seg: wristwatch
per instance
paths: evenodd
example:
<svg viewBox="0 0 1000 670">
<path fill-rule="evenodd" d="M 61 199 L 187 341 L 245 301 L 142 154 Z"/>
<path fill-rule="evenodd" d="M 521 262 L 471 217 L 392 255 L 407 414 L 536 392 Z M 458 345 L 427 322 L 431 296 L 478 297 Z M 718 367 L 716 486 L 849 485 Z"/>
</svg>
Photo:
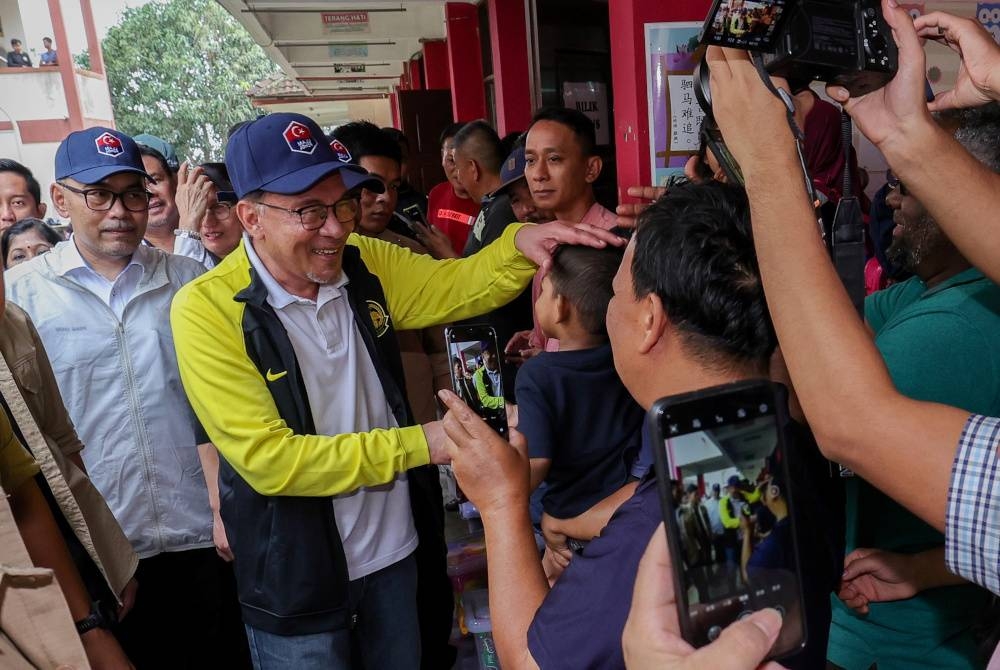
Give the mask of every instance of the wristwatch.
<svg viewBox="0 0 1000 670">
<path fill-rule="evenodd" d="M 75 624 L 78 634 L 81 635 L 95 628 L 109 628 L 109 623 L 101 611 L 99 603 L 95 601 L 91 603 L 90 613 L 82 619 L 75 621 Z"/>
<path fill-rule="evenodd" d="M 174 229 L 174 237 L 182 237 L 194 239 L 201 240 L 201 236 L 200 232 L 194 230 L 186 229 L 179 229 Z"/>
</svg>

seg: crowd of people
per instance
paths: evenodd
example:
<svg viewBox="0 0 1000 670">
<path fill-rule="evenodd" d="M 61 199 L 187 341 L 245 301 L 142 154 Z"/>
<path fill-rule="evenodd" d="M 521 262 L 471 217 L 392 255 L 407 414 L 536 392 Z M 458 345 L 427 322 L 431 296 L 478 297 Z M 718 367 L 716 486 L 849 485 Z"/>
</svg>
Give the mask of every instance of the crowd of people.
<svg viewBox="0 0 1000 670">
<path fill-rule="evenodd" d="M 13 667 L 178 668 L 452 668 L 454 603 L 446 563 L 444 467 L 479 513 L 485 536 L 492 632 L 503 668 L 777 668 L 768 653 L 782 631 L 782 613 L 765 608 L 737 621 L 699 650 L 682 638 L 676 605 L 745 592 L 757 572 L 786 562 L 792 536 L 797 546 L 805 644 L 779 661 L 785 668 L 984 668 L 994 650 L 992 594 L 1000 595 L 1000 477 L 1000 354 L 1000 246 L 992 217 L 1000 167 L 1000 49 L 975 21 L 935 12 L 916 19 L 889 0 L 882 8 L 899 47 L 900 72 L 886 87 L 856 99 L 835 85 L 827 90 L 887 159 L 894 175 L 870 209 L 870 254 L 882 272 L 859 318 L 829 258 L 816 217 L 862 174 L 839 140 L 840 112 L 801 82 L 773 81 L 796 102 L 792 116 L 742 50 L 709 48 L 714 126 L 674 186 L 629 189 L 643 204 L 602 207 L 592 189 L 602 169 L 592 122 L 574 109 L 541 108 L 525 131 L 503 138 L 484 120 L 453 124 L 440 135 L 443 181 L 424 196 L 408 181 L 406 136 L 361 120 L 325 132 L 307 116 L 275 112 L 232 127 L 222 161 L 188 164 L 163 138 L 97 127 L 70 133 L 56 150 L 49 200 L 70 234 L 48 226 L 41 184 L 23 164 L 0 158 L 0 249 L 5 269 L 0 352 L 0 562 L 5 570 L 0 651 Z M 648 409 L 664 397 L 755 378 L 781 382 L 783 471 L 725 463 L 709 476 L 679 469 L 670 485 L 680 552 L 668 551 L 652 442 L 643 424 Z M 926 102 L 922 39 L 952 46 L 961 60 L 956 86 Z M 449 352 L 443 327 L 487 323 L 500 345 L 476 340 L 475 351 Z M 802 155 L 820 204 L 806 191 L 790 115 L 806 133 Z M 506 406 L 510 436 L 500 436 L 480 416 Z M 738 165 L 744 187 L 718 154 L 720 141 Z M 876 225 L 883 204 L 893 221 Z"/>
</svg>

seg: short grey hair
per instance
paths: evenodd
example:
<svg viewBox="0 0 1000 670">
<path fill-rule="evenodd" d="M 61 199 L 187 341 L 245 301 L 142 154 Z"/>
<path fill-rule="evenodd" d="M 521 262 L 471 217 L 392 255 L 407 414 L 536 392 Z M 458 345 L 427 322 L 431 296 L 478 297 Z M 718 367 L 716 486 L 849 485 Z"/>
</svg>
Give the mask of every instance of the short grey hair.
<svg viewBox="0 0 1000 670">
<path fill-rule="evenodd" d="M 944 127 L 955 130 L 954 135 L 957 141 L 978 160 L 993 172 L 1000 173 L 1000 104 L 992 102 L 979 107 L 945 111 L 935 115 L 939 123 Z"/>
</svg>

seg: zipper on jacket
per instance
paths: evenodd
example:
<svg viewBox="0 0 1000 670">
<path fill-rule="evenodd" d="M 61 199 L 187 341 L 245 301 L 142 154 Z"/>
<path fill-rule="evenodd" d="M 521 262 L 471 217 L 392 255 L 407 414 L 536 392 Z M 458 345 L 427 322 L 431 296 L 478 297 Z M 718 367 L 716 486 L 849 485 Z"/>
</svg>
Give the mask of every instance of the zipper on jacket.
<svg viewBox="0 0 1000 670">
<path fill-rule="evenodd" d="M 143 433 L 139 428 L 142 424 L 139 408 L 139 400 L 136 396 L 136 380 L 134 368 L 126 345 L 124 324 L 116 318 L 115 336 L 122 363 L 125 370 L 126 388 L 130 418 L 133 428 L 136 447 L 142 459 L 144 474 L 147 483 L 149 499 L 152 511 L 158 547 L 162 552 L 165 548 L 161 530 L 161 516 L 156 494 L 156 486 L 150 461 L 148 445 Z"/>
</svg>

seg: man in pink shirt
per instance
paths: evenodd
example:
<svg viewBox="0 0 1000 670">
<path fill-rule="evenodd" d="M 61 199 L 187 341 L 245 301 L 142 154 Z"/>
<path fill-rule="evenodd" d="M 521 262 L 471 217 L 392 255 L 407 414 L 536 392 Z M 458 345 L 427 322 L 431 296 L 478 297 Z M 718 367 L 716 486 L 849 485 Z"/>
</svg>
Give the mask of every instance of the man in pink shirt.
<svg viewBox="0 0 1000 670">
<path fill-rule="evenodd" d="M 571 225 L 584 222 L 610 231 L 616 224 L 617 215 L 596 202 L 593 185 L 602 170 L 602 159 L 596 154 L 596 137 L 593 122 L 584 114 L 574 109 L 558 107 L 540 109 L 535 115 L 527 133 L 525 152 L 525 176 L 536 207 L 554 212 L 555 220 Z M 544 337 L 535 318 L 534 330 L 515 334 L 506 347 L 508 358 L 529 357 L 535 350 L 558 351 L 558 340 Z M 532 287 L 532 303 L 536 300 L 541 291 L 542 272 L 535 275 Z"/>
</svg>

